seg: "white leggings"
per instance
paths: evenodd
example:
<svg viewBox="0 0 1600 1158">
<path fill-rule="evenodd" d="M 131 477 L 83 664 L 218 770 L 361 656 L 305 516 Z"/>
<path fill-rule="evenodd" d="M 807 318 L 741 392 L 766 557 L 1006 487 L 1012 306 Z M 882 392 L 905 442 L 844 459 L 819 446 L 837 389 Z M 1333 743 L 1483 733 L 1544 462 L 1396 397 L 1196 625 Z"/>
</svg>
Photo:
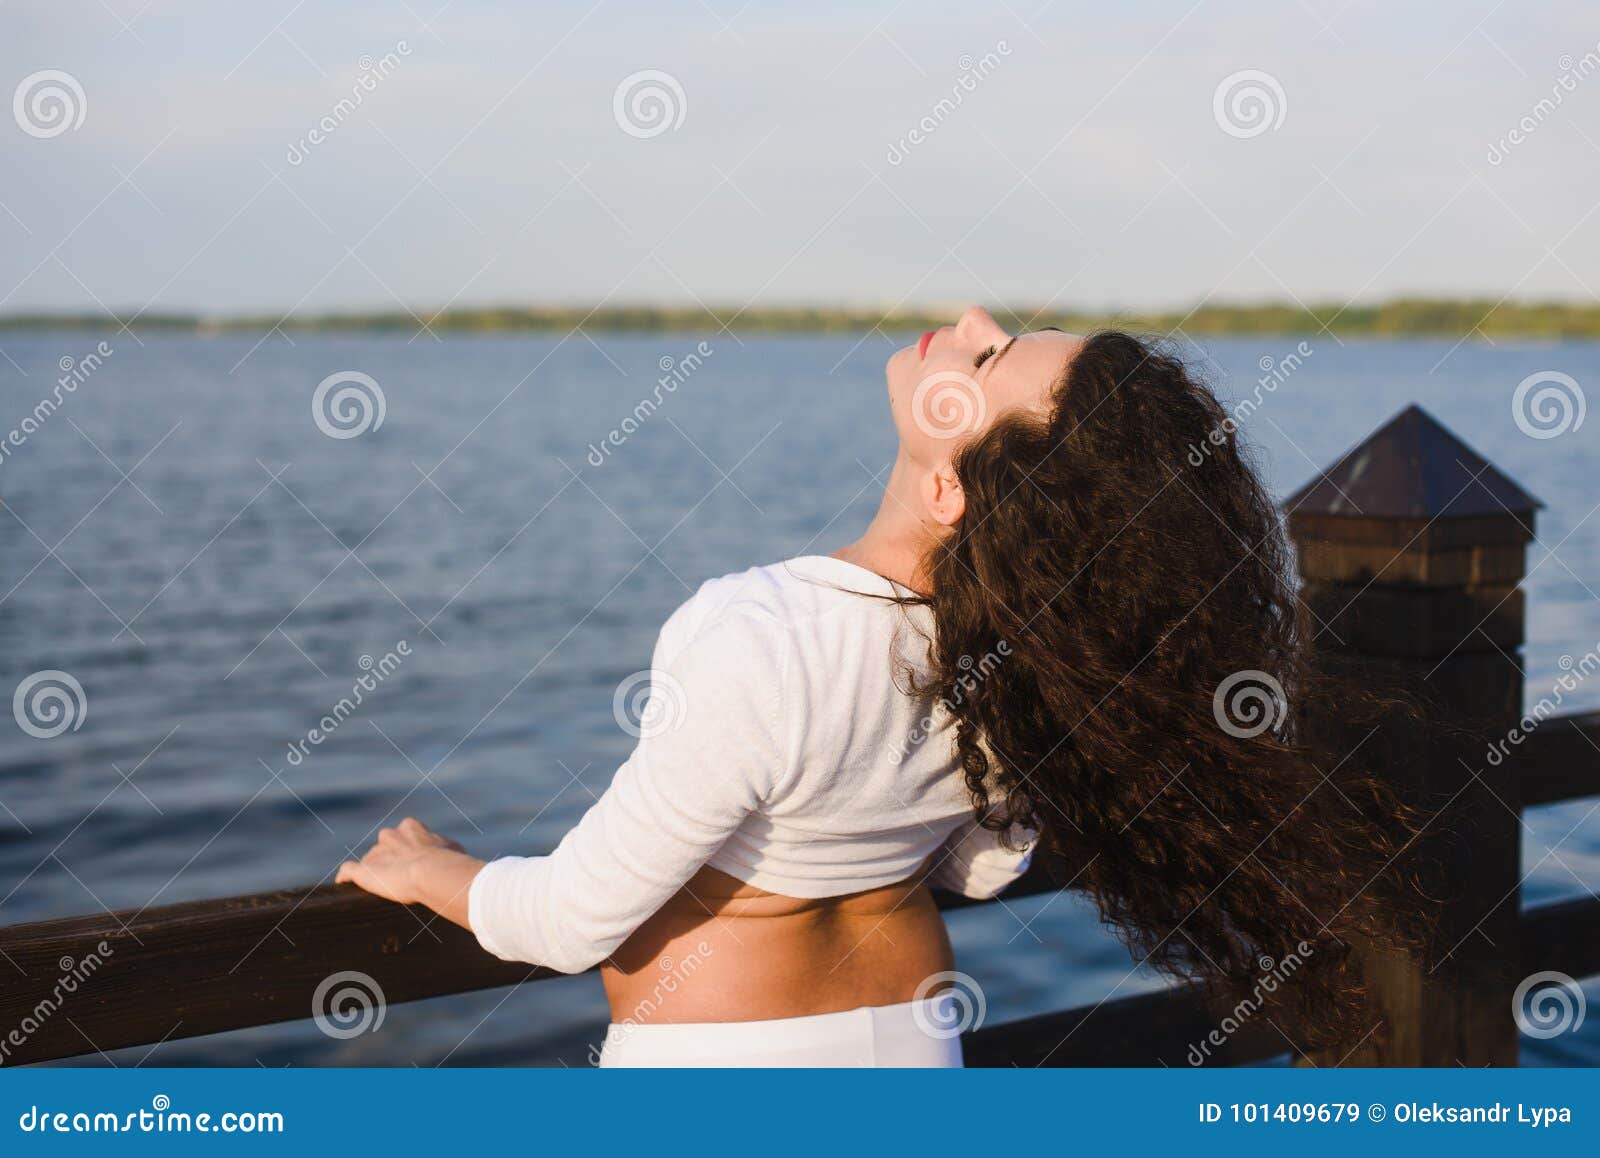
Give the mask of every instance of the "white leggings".
<svg viewBox="0 0 1600 1158">
<path fill-rule="evenodd" d="M 963 1062 L 952 995 L 948 991 L 920 1001 L 793 1018 L 738 1022 L 671 1024 L 611 1024 L 598 1063 L 605 1068 L 772 1067 L 885 1067 L 960 1068 Z"/>
</svg>

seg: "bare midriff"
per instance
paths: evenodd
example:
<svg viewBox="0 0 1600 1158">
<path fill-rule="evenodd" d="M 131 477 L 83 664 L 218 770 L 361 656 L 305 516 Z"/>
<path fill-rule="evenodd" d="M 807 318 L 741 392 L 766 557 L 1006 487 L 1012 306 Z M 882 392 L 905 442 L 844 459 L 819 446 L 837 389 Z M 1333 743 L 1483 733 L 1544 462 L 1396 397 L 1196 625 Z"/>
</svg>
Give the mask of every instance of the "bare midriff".
<svg viewBox="0 0 1600 1158">
<path fill-rule="evenodd" d="M 632 935 L 601 969 L 613 1021 L 639 1024 L 746 1021 L 803 1016 L 911 1001 L 928 977 L 954 967 L 945 925 L 926 887 L 906 882 L 839 897 L 805 900 L 765 892 L 707 866 Z"/>
</svg>

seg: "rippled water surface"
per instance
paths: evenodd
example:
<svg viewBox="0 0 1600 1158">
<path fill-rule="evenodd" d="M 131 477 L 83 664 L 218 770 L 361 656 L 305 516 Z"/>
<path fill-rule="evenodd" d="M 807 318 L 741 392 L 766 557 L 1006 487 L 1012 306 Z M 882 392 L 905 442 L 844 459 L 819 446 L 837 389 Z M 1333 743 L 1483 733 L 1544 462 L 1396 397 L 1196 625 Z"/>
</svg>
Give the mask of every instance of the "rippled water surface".
<svg viewBox="0 0 1600 1158">
<path fill-rule="evenodd" d="M 81 728 L 45 740 L 0 727 L 0 922 L 10 923 L 296 885 L 319 879 L 385 820 L 412 812 L 484 853 L 545 850 L 580 816 L 630 747 L 611 712 L 618 681 L 646 665 L 658 625 L 703 578 L 848 541 L 872 514 L 892 445 L 881 383 L 886 344 L 833 336 L 707 337 L 704 362 L 672 390 L 657 391 L 663 361 L 691 354 L 699 336 L 496 337 L 304 336 L 271 338 L 109 335 L 110 355 L 0 463 L 0 690 L 46 668 L 73 673 L 89 702 Z M 1406 403 L 1417 400 L 1547 503 L 1529 559 L 1529 702 L 1548 691 L 1564 663 L 1600 642 L 1600 490 L 1595 484 L 1600 420 L 1555 439 L 1528 438 L 1511 419 L 1511 391 L 1528 373 L 1553 368 L 1600 387 L 1600 346 L 1322 341 L 1247 422 L 1275 488 L 1285 494 Z M 160 1045 L 152 1063 L 294 1064 L 581 1063 L 606 1014 L 597 980 L 577 978 L 390 1008 L 380 1033 L 333 1042 L 307 1022 Z M 1073 896 L 968 911 L 952 918 L 962 966 L 983 982 L 991 1021 L 1128 994 L 1151 984 Z M 1527 898 L 1534 903 L 1600 887 L 1600 823 L 1591 800 L 1530 813 Z M 71 359 L 91 353 L 98 335 L 0 334 L 0 431 L 19 430 Z M 371 375 L 386 398 L 382 425 L 353 439 L 327 437 L 313 420 L 312 390 L 342 369 Z M 1261 357 L 1289 354 L 1293 339 L 1219 339 L 1191 349 L 1227 396 L 1251 393 Z M 366 670 L 392 652 L 400 661 L 323 743 L 289 754 Z M 1600 1062 L 1600 1034 L 1587 1030 L 1526 1047 L 1528 1062 Z M 621 432 L 641 399 L 660 393 L 661 407 Z M 1600 706 L 1600 684 L 1567 699 L 1572 708 Z"/>
</svg>

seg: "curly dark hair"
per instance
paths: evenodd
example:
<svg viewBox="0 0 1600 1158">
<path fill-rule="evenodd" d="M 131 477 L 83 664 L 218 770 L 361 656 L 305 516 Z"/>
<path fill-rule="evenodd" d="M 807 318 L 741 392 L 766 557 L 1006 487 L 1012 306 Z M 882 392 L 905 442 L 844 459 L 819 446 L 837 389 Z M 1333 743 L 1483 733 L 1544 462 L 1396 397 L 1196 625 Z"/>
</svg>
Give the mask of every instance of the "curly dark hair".
<svg viewBox="0 0 1600 1158">
<path fill-rule="evenodd" d="M 957 754 L 981 817 L 998 830 L 1019 822 L 1035 828 L 1135 956 L 1169 975 L 1204 982 L 1218 999 L 1260 999 L 1263 969 L 1296 953 L 1299 967 L 1265 1002 L 1289 1019 L 1282 1025 L 1306 1050 L 1362 1039 L 1378 1022 L 1352 943 L 1410 947 L 1426 936 L 1425 904 L 1400 856 L 1421 819 L 1374 771 L 1381 747 L 1325 741 L 1307 714 L 1335 715 L 1343 725 L 1381 714 L 1384 702 L 1317 660 L 1279 512 L 1235 436 L 1228 412 L 1178 358 L 1123 332 L 1090 336 L 1054 386 L 1049 415 L 1009 413 L 959 451 L 954 465 L 967 501 L 963 518 L 924 562 L 934 620 L 933 661 L 920 690 L 941 697 L 955 718 Z M 975 679 L 972 656 L 1004 655 Z"/>
</svg>

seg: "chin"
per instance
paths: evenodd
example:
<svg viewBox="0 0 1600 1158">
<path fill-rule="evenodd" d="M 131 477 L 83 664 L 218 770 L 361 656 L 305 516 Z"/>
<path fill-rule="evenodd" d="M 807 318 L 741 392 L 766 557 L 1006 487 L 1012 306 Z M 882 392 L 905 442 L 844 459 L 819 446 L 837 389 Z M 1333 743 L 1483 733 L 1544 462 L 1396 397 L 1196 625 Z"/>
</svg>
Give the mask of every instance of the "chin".
<svg viewBox="0 0 1600 1158">
<path fill-rule="evenodd" d="M 903 364 L 916 359 L 916 350 L 914 346 L 907 346 L 896 350 L 888 359 L 885 366 L 885 378 L 891 389 L 898 372 L 898 364 Z"/>
</svg>

